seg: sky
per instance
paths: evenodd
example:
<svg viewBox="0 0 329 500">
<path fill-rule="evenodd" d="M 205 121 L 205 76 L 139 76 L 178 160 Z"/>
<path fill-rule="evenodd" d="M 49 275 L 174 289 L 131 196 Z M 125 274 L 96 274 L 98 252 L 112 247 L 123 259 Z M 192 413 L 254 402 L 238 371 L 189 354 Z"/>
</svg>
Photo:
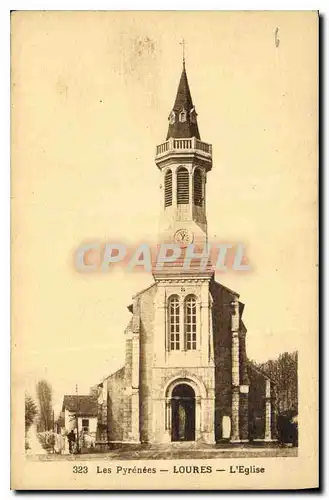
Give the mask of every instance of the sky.
<svg viewBox="0 0 329 500">
<path fill-rule="evenodd" d="M 79 393 L 86 393 L 105 376 L 121 367 L 124 361 L 124 329 L 131 317 L 127 308 L 133 295 L 153 282 L 148 273 L 128 273 L 120 268 L 110 273 L 80 274 L 73 266 L 74 251 L 85 241 L 125 241 L 133 245 L 156 238 L 162 206 L 161 175 L 154 162 L 155 146 L 165 140 L 169 113 L 173 104 L 182 68 L 182 37 L 186 42 L 186 67 L 202 140 L 213 145 L 213 168 L 207 180 L 207 212 L 209 237 L 221 242 L 244 242 L 252 269 L 249 273 L 231 271 L 216 274 L 217 280 L 240 294 L 240 300 L 245 304 L 244 319 L 247 329 L 247 353 L 250 358 L 261 361 L 276 357 L 283 351 L 302 350 L 316 329 L 317 261 L 317 99 L 316 16 L 312 24 L 307 13 L 253 12 L 182 13 L 84 12 L 15 12 L 12 17 L 12 280 L 15 383 L 34 394 L 35 383 L 43 377 L 52 384 L 56 411 L 60 410 L 63 394 L 73 394 L 78 383 Z"/>
</svg>

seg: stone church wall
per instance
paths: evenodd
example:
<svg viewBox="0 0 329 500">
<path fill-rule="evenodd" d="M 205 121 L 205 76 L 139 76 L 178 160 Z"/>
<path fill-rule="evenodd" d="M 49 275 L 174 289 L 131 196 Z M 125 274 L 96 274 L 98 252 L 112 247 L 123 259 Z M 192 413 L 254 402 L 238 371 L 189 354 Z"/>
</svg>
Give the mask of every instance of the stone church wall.
<svg viewBox="0 0 329 500">
<path fill-rule="evenodd" d="M 154 315 L 155 311 L 154 302 L 157 287 L 153 286 L 142 293 L 139 298 L 140 328 L 140 384 L 139 388 L 140 398 L 140 437 L 142 442 L 147 442 L 151 440 L 153 432 L 152 427 L 152 393 L 153 387 L 152 380 L 153 348 L 154 336 L 156 333 L 154 327 Z"/>
<path fill-rule="evenodd" d="M 213 301 L 212 314 L 214 351 L 215 365 L 215 437 L 216 441 L 222 438 L 222 421 L 224 416 L 231 417 L 232 407 L 232 369 L 231 340 L 231 320 L 232 308 L 230 304 L 234 298 L 234 295 L 230 293 L 218 283 L 214 282 L 210 284 L 210 290 Z"/>
<path fill-rule="evenodd" d="M 107 385 L 108 389 L 108 402 L 107 400 L 108 408 L 108 437 L 109 441 L 122 441 L 124 437 L 124 429 L 125 425 L 124 418 L 125 396 L 124 397 L 125 379 L 125 366 L 113 374 L 109 376 Z"/>
<path fill-rule="evenodd" d="M 265 407 L 267 398 L 266 389 L 266 376 L 249 366 L 248 372 L 250 381 L 249 402 L 249 435 L 250 439 L 264 439 L 265 435 Z M 272 382 L 270 389 L 271 409 L 271 432 L 272 438 L 275 438 L 277 433 L 276 426 L 276 411 L 274 397 L 275 399 L 275 388 Z"/>
</svg>

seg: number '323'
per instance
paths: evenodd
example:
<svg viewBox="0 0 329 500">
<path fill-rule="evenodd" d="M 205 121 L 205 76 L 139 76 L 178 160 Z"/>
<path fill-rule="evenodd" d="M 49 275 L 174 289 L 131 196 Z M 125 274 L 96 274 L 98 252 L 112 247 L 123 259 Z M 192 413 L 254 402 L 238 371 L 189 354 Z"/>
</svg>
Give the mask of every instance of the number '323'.
<svg viewBox="0 0 329 500">
<path fill-rule="evenodd" d="M 86 466 L 73 466 L 73 473 L 84 473 L 82 474 L 88 473 L 88 467 Z"/>
</svg>

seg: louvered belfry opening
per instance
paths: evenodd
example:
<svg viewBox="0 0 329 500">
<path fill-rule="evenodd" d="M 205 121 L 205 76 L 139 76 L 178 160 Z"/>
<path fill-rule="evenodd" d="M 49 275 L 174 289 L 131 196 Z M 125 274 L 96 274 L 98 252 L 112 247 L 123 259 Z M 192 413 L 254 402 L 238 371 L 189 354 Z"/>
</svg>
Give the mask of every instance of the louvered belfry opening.
<svg viewBox="0 0 329 500">
<path fill-rule="evenodd" d="M 170 169 L 165 175 L 165 207 L 171 206 L 172 204 L 172 172 Z"/>
<path fill-rule="evenodd" d="M 197 168 L 194 172 L 194 197 L 193 195 L 194 201 L 194 205 L 202 207 L 203 196 L 202 189 L 202 175 L 200 169 Z"/>
<path fill-rule="evenodd" d="M 189 174 L 188 170 L 184 167 L 180 167 L 177 171 L 177 204 L 188 204 L 189 202 Z"/>
</svg>

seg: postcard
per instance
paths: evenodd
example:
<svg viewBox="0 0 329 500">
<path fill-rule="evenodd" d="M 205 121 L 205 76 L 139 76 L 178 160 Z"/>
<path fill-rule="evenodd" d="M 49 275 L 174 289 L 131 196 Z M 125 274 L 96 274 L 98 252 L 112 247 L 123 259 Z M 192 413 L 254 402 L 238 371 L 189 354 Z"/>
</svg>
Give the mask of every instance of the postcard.
<svg viewBox="0 0 329 500">
<path fill-rule="evenodd" d="M 11 336 L 12 439 L 11 488 L 17 490 L 232 490 L 301 489 L 318 488 L 318 73 L 319 15 L 314 11 L 198 11 L 13 11 L 11 18 L 11 158 L 12 331 Z"/>
</svg>

